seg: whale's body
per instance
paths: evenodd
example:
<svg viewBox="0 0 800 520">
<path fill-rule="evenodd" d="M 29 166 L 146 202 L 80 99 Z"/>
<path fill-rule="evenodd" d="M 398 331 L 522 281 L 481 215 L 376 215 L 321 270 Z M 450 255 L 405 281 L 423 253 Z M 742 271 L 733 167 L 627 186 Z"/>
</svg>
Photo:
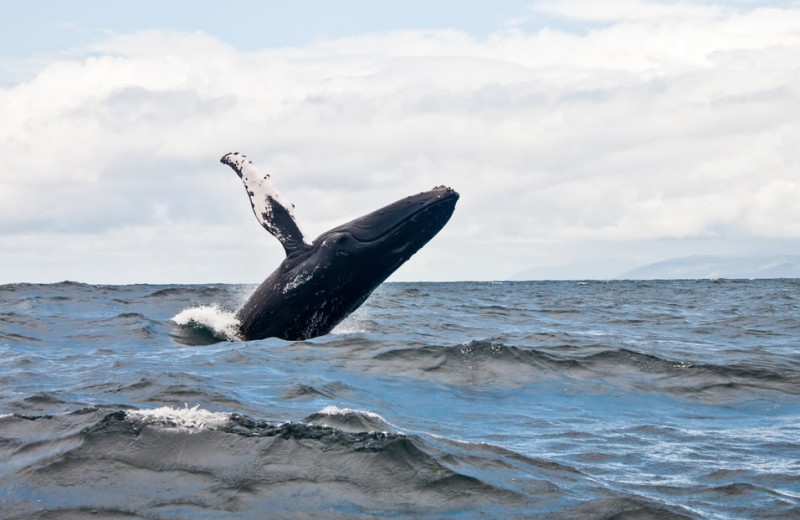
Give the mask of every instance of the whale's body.
<svg viewBox="0 0 800 520">
<path fill-rule="evenodd" d="M 405 198 L 323 233 L 312 242 L 307 240 L 294 219 L 293 207 L 273 187 L 268 176 L 258 174 L 247 159 L 241 154 L 233 153 L 224 155 L 220 161 L 232 167 L 242 179 L 259 222 L 283 244 L 287 256 L 278 267 L 255 291 L 237 312 L 241 337 L 248 340 L 276 337 L 288 340 L 300 340 L 326 334 L 363 303 L 378 286 L 443 228 L 452 214 L 459 196 L 454 190 L 442 186 Z"/>
</svg>

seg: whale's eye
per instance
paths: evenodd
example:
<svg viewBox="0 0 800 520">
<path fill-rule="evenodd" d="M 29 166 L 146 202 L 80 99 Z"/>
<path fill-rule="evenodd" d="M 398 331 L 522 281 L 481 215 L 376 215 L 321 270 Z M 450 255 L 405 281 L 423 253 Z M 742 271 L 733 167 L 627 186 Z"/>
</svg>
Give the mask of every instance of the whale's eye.
<svg viewBox="0 0 800 520">
<path fill-rule="evenodd" d="M 344 245 L 348 239 L 348 235 L 344 233 L 337 233 L 337 234 L 330 236 L 324 240 L 323 244 L 328 247 L 340 247 Z"/>
<path fill-rule="evenodd" d="M 338 257 L 348 256 L 351 251 L 346 245 L 350 237 L 346 234 L 340 234 L 335 237 L 333 245 L 335 249 L 335 255 Z"/>
</svg>

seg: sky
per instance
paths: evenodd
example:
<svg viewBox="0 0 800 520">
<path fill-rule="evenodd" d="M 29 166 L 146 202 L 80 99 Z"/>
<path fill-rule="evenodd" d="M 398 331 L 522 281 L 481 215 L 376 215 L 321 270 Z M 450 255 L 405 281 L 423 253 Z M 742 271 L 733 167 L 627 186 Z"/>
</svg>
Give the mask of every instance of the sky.
<svg viewBox="0 0 800 520">
<path fill-rule="evenodd" d="M 0 283 L 76 281 L 91 283 L 258 283 L 280 263 L 284 249 L 256 222 L 239 178 L 218 159 L 230 150 L 245 153 L 295 205 L 300 226 L 311 236 L 403 197 L 444 183 L 462 195 L 450 223 L 391 278 L 395 280 L 502 280 L 523 272 L 532 278 L 612 278 L 641 265 L 687 255 L 746 256 L 800 254 L 800 1 L 539 0 L 479 1 L 228 1 L 114 2 L 0 1 Z"/>
</svg>

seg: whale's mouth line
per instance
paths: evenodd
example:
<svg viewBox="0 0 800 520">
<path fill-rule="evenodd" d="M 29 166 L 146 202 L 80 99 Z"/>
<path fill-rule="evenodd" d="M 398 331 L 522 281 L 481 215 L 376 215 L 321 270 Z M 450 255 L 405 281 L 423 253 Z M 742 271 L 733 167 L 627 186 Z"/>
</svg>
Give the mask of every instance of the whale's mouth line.
<svg viewBox="0 0 800 520">
<path fill-rule="evenodd" d="M 376 237 L 365 240 L 360 239 L 351 232 L 347 232 L 354 240 L 362 244 L 369 244 L 378 240 L 390 234 L 398 228 L 410 220 L 414 219 L 418 215 L 423 212 L 429 210 L 442 203 L 450 201 L 459 197 L 455 191 L 446 196 L 438 199 L 428 204 L 423 205 L 411 214 L 404 218 Z"/>
</svg>

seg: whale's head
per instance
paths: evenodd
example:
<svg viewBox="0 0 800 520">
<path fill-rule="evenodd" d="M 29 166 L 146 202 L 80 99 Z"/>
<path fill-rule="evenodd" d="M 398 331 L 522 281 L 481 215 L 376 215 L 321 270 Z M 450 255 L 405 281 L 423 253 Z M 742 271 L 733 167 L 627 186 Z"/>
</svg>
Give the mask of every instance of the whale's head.
<svg viewBox="0 0 800 520">
<path fill-rule="evenodd" d="M 404 198 L 356 219 L 327 231 L 315 240 L 315 244 L 322 250 L 327 249 L 334 263 L 346 262 L 350 260 L 356 261 L 361 269 L 380 271 L 388 270 L 387 276 L 401 265 L 436 235 L 446 224 L 454 211 L 459 194 L 449 187 L 439 186 L 431 190 Z"/>
</svg>

